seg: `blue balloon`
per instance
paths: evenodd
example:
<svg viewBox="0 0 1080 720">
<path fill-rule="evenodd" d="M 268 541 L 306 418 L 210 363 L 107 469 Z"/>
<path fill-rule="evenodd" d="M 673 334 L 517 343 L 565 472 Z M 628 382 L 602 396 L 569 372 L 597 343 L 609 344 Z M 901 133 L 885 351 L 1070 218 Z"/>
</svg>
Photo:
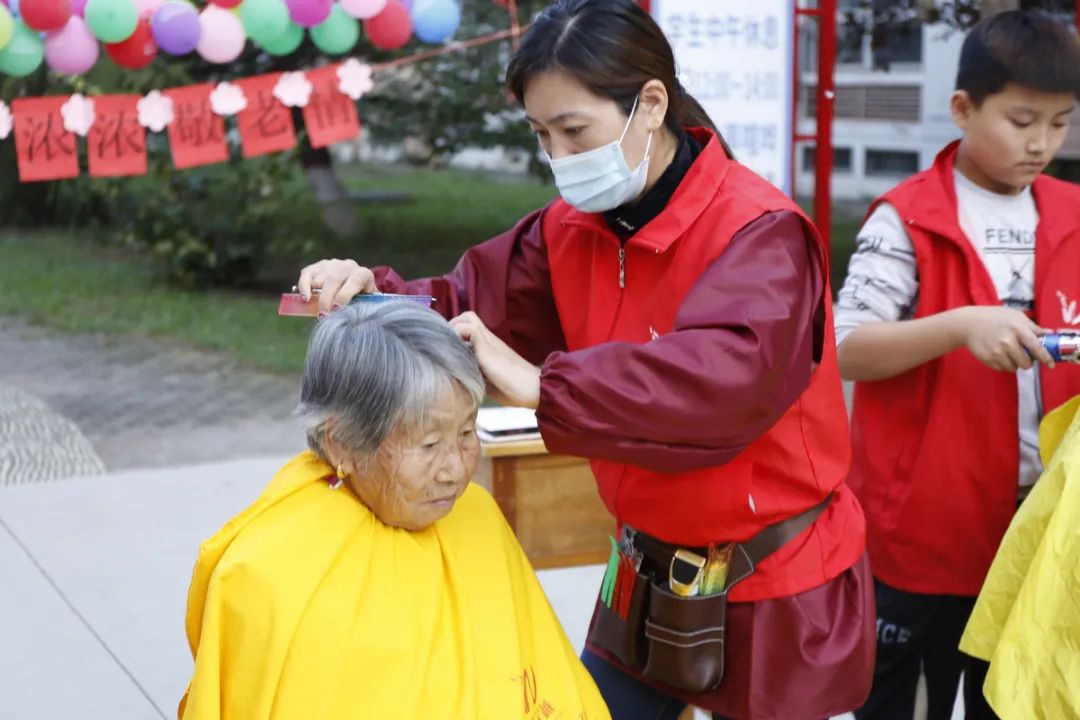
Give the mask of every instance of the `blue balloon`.
<svg viewBox="0 0 1080 720">
<path fill-rule="evenodd" d="M 12 17 L 16 19 L 20 17 L 20 0 L 9 0 L 9 9 Z"/>
<path fill-rule="evenodd" d="M 414 0 L 411 12 L 415 34 L 421 41 L 429 43 L 440 43 L 449 39 L 457 30 L 461 21 L 461 10 L 456 0 Z"/>
</svg>

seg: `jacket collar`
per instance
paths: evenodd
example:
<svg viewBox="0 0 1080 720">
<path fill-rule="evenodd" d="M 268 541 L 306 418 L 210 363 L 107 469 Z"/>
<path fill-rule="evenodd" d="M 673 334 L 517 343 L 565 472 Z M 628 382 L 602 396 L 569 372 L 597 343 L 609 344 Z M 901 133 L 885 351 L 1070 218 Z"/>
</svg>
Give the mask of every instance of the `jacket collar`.
<svg viewBox="0 0 1080 720">
<path fill-rule="evenodd" d="M 912 223 L 922 228 L 966 247 L 971 244 L 959 226 L 958 205 L 954 172 L 960 141 L 955 141 L 943 149 L 937 156 L 930 172 L 925 175 L 922 187 L 915 193 L 910 210 Z M 1078 217 L 1074 206 L 1054 197 L 1053 185 L 1059 181 L 1041 174 L 1032 185 L 1032 193 L 1039 215 L 1038 239 L 1045 244 L 1044 250 L 1053 252 L 1057 244 L 1078 225 Z"/>
</svg>

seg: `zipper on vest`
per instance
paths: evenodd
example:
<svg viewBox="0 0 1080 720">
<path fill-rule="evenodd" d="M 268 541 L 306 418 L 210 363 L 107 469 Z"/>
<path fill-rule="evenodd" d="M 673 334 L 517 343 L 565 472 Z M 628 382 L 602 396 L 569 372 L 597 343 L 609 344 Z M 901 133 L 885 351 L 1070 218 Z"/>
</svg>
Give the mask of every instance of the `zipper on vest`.
<svg viewBox="0 0 1080 720">
<path fill-rule="evenodd" d="M 619 270 L 618 280 L 620 289 L 625 289 L 625 265 L 626 251 L 624 247 L 620 247 L 618 256 Z"/>
</svg>

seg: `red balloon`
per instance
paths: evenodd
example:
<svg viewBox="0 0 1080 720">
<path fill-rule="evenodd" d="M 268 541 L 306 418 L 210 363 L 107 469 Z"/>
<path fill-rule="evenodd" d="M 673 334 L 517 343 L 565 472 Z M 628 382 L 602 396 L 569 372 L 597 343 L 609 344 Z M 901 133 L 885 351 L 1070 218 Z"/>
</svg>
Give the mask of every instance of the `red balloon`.
<svg viewBox="0 0 1080 720">
<path fill-rule="evenodd" d="M 19 7 L 20 16 L 27 26 L 34 30 L 44 32 L 56 31 L 65 27 L 72 14 L 71 0 L 23 0 Z"/>
<path fill-rule="evenodd" d="M 105 49 L 110 58 L 119 66 L 129 69 L 140 69 L 150 64 L 156 56 L 158 49 L 151 32 L 149 19 L 143 18 L 139 22 L 133 34 L 127 39 L 119 43 L 105 44 Z"/>
<path fill-rule="evenodd" d="M 241 4 L 242 0 L 209 0 L 210 4 L 213 4 L 226 9 L 230 9 L 235 7 Z"/>
<path fill-rule="evenodd" d="M 412 36 L 413 26 L 410 11 L 398 0 L 389 0 L 386 6 L 379 14 L 372 18 L 364 21 L 364 29 L 369 40 L 375 47 L 386 50 L 399 49 L 408 43 Z"/>
</svg>

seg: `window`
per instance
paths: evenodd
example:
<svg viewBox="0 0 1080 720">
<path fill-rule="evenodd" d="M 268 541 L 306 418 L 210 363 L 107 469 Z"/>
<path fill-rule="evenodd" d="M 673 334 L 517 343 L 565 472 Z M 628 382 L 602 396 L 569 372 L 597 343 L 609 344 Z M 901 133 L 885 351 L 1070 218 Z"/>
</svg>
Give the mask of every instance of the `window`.
<svg viewBox="0 0 1080 720">
<path fill-rule="evenodd" d="M 837 147 L 833 147 L 833 171 L 839 173 L 851 173 L 853 166 L 853 154 L 851 148 Z M 816 146 L 811 145 L 803 146 L 802 155 L 803 170 L 807 172 L 813 172 L 816 166 Z"/>
<path fill-rule="evenodd" d="M 867 149 L 866 154 L 866 165 L 865 172 L 866 176 L 885 177 L 897 177 L 901 178 L 919 172 L 919 155 L 915 152 L 884 150 L 877 150 Z"/>
</svg>

